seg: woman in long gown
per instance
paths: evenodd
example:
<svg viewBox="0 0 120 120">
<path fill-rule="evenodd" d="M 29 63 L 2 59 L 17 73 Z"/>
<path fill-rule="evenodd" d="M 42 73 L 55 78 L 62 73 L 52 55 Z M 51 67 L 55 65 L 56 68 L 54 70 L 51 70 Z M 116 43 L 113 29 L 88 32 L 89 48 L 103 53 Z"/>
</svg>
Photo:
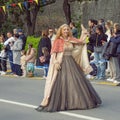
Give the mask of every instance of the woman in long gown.
<svg viewBox="0 0 120 120">
<path fill-rule="evenodd" d="M 75 110 L 80 109 L 78 110 L 89 109 L 94 108 L 101 104 L 101 100 L 100 98 L 90 83 L 85 77 L 83 70 L 75 60 L 73 56 L 80 58 L 81 57 L 77 56 L 71 54 L 75 52 L 73 52 L 76 44 L 77 45 L 83 44 L 82 36 L 80 39 L 73 38 L 72 34 L 68 25 L 64 24 L 59 29 L 57 33 L 56 39 L 54 42 L 51 52 L 51 57 L 48 75 L 46 81 L 45 87 L 44 96 L 43 100 L 38 108 L 35 109 L 38 111 L 44 111 L 51 112 L 69 110 Z"/>
</svg>

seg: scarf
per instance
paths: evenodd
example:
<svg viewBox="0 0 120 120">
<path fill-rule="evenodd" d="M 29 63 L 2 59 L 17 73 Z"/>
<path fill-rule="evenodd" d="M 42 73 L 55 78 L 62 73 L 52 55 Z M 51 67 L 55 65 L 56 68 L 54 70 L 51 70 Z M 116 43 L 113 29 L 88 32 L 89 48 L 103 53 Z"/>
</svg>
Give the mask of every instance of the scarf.
<svg viewBox="0 0 120 120">
<path fill-rule="evenodd" d="M 51 55 L 52 53 L 63 52 L 64 50 L 64 45 L 65 41 L 61 36 L 60 38 L 55 40 L 53 44 L 53 46 L 51 50 Z M 71 38 L 70 37 L 68 41 L 72 43 L 81 43 L 81 41 L 79 39 L 72 37 Z"/>
</svg>

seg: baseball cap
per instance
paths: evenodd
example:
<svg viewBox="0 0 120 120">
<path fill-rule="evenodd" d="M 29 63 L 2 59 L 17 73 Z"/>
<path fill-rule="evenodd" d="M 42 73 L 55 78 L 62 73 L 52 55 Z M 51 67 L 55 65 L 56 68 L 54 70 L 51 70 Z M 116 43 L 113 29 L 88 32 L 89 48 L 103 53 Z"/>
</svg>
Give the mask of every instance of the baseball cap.
<svg viewBox="0 0 120 120">
<path fill-rule="evenodd" d="M 23 32 L 23 30 L 22 29 L 18 29 L 18 32 Z"/>
</svg>

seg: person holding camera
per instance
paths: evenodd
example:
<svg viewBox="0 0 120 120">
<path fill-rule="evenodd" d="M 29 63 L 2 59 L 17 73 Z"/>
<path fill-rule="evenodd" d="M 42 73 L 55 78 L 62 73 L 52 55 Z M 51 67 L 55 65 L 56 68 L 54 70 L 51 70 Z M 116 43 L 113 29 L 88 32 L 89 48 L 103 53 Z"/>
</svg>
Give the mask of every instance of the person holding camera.
<svg viewBox="0 0 120 120">
<path fill-rule="evenodd" d="M 7 32 L 7 37 L 8 39 L 4 42 L 4 46 L 6 46 L 8 58 L 10 63 L 11 71 L 11 73 L 14 73 L 14 69 L 13 58 L 13 53 L 11 49 L 11 47 L 14 43 L 15 40 L 13 36 L 12 37 L 12 32 Z"/>
</svg>

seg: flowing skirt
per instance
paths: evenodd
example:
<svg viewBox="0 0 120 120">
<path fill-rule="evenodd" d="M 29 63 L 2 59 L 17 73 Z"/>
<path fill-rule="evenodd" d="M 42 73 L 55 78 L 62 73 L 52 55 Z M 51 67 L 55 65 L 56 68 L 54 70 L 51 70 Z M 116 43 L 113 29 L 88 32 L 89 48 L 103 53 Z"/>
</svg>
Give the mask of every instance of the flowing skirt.
<svg viewBox="0 0 120 120">
<path fill-rule="evenodd" d="M 44 107 L 42 107 L 42 111 L 54 112 L 56 111 L 73 110 L 78 110 L 89 109 L 94 108 L 101 104 L 101 100 L 100 98 L 92 86 L 90 82 L 86 79 L 84 74 L 80 67 L 79 66 L 75 61 L 72 56 L 66 56 L 68 55 L 64 56 L 63 57 L 63 61 L 61 65 L 61 70 L 58 71 L 58 74 L 56 78 L 55 82 L 53 86 L 49 100 L 48 105 Z"/>
</svg>

